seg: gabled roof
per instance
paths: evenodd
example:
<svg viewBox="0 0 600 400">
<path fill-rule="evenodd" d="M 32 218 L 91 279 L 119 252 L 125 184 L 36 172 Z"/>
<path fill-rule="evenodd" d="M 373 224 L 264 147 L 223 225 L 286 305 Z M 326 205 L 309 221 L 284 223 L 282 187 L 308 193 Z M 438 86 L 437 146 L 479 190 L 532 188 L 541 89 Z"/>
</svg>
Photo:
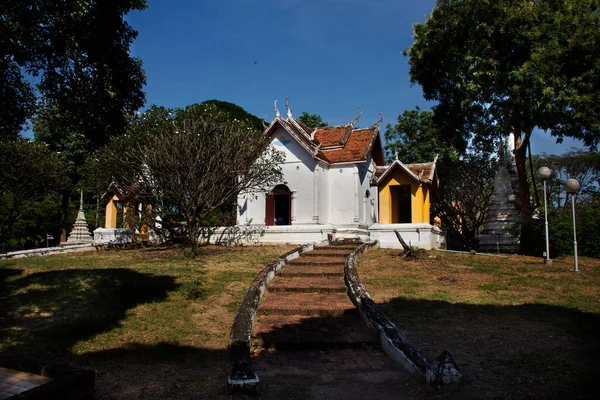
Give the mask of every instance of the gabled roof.
<svg viewBox="0 0 600 400">
<path fill-rule="evenodd" d="M 407 173 L 407 175 L 417 182 L 421 183 L 430 184 L 435 183 L 434 179 L 437 161 L 437 157 L 433 162 L 425 163 L 404 164 L 397 159 L 390 165 L 381 167 L 377 166 L 373 178 L 373 183 L 378 186 L 395 168 L 399 168 Z"/>
<path fill-rule="evenodd" d="M 283 118 L 276 108 L 276 117 L 266 129 L 265 134 L 270 138 L 278 127 L 282 127 L 308 152 L 317 160 L 327 164 L 362 162 L 367 160 L 376 143 L 376 149 L 381 152 L 381 145 L 379 135 L 379 124 L 382 119 L 369 128 L 355 128 L 354 124 L 357 118 L 347 124 L 314 129 L 309 128 L 294 118 L 288 106 L 288 113 L 287 118 Z M 376 163 L 383 159 L 380 154 L 378 157 L 373 157 Z"/>
</svg>

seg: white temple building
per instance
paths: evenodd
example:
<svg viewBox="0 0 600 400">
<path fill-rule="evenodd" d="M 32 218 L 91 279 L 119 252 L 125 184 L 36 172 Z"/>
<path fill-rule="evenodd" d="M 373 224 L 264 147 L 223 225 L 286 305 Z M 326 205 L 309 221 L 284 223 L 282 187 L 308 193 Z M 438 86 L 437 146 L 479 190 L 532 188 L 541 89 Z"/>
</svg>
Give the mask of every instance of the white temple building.
<svg viewBox="0 0 600 400">
<path fill-rule="evenodd" d="M 444 240 L 441 230 L 430 223 L 429 208 L 429 190 L 436 185 L 435 162 L 409 165 L 397 161 L 386 167 L 379 129 L 383 117 L 372 126 L 364 128 L 354 127 L 360 116 L 343 125 L 312 129 L 295 119 L 286 101 L 287 118 L 282 117 L 275 103 L 276 116 L 264 132 L 270 139 L 270 145 L 285 153 L 285 160 L 282 166 L 283 179 L 268 192 L 240 193 L 237 202 L 237 224 L 235 228 L 220 228 L 210 241 L 232 241 L 302 243 L 349 238 L 362 240 L 377 239 L 382 247 L 401 247 L 393 231 L 398 230 L 406 242 L 418 247 L 430 249 L 443 246 Z"/>
</svg>

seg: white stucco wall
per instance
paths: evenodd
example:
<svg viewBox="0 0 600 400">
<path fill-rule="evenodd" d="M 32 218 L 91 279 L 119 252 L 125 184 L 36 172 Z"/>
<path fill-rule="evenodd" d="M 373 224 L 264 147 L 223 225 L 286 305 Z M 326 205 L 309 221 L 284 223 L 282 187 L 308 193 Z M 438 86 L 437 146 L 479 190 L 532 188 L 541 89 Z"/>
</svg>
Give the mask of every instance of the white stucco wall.
<svg viewBox="0 0 600 400">
<path fill-rule="evenodd" d="M 330 199 L 329 194 L 330 190 L 329 185 L 329 173 L 330 171 L 326 165 L 320 165 L 317 167 L 318 171 L 317 175 L 318 177 L 317 185 L 318 187 L 318 202 L 319 222 L 320 224 L 329 223 L 330 219 Z"/>
<path fill-rule="evenodd" d="M 292 192 L 291 208 L 292 224 L 312 224 L 315 209 L 314 204 L 315 183 L 313 173 L 317 163 L 307 151 L 291 137 L 285 129 L 280 128 L 272 135 L 271 144 L 275 149 L 284 153 L 285 160 L 282 166 L 283 178 L 278 184 L 285 184 Z M 245 225 L 251 221 L 251 225 L 265 225 L 265 193 L 247 193 L 238 196 L 238 224 Z"/>
</svg>

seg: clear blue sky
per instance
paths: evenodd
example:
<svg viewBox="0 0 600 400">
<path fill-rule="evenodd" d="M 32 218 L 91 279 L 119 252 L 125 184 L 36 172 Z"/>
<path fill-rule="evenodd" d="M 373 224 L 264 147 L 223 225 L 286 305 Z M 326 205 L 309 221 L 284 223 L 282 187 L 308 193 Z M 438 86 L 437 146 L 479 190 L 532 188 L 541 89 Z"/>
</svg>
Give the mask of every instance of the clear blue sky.
<svg viewBox="0 0 600 400">
<path fill-rule="evenodd" d="M 253 114 L 271 121 L 274 116 L 273 102 L 277 99 L 280 111 L 285 115 L 285 97 L 289 96 L 290 107 L 296 117 L 304 111 L 320 114 L 331 125 L 346 123 L 358 114 L 358 104 L 364 111 L 359 126 L 369 126 L 379 119 L 378 111 L 386 115 L 383 124 L 394 123 L 399 114 L 416 106 L 428 108 L 419 86 L 410 86 L 407 59 L 399 53 L 412 44 L 412 23 L 424 21 L 433 8 L 433 0 L 149 0 L 149 9 L 129 14 L 126 20 L 140 33 L 132 47 L 132 54 L 142 60 L 147 76 L 147 105 L 155 104 L 171 107 L 183 106 L 211 99 L 217 99 L 237 104 Z M 559 147 L 551 136 L 538 133 L 533 136 L 532 152 L 563 153 L 575 143 L 569 139 Z"/>
</svg>

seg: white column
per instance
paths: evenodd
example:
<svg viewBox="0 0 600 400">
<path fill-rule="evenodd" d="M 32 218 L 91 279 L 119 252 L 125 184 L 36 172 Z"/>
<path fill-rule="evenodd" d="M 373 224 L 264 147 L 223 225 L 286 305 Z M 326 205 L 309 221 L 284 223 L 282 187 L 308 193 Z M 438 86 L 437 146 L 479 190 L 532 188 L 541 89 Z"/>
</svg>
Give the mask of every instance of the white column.
<svg viewBox="0 0 600 400">
<path fill-rule="evenodd" d="M 319 194 L 318 189 L 318 165 L 314 168 L 313 175 L 313 218 L 312 216 L 313 222 L 317 223 L 319 222 L 318 207 L 319 206 L 318 199 Z"/>
<path fill-rule="evenodd" d="M 360 203 L 359 194 L 359 184 L 360 186 L 358 168 L 356 165 L 354 168 L 354 210 L 354 222 L 357 223 L 359 222 L 359 201 Z"/>
<path fill-rule="evenodd" d="M 296 200 L 297 196 L 297 191 L 292 191 L 291 194 L 291 207 L 292 215 L 291 217 L 292 221 L 290 222 L 295 222 L 297 219 Z"/>
</svg>

